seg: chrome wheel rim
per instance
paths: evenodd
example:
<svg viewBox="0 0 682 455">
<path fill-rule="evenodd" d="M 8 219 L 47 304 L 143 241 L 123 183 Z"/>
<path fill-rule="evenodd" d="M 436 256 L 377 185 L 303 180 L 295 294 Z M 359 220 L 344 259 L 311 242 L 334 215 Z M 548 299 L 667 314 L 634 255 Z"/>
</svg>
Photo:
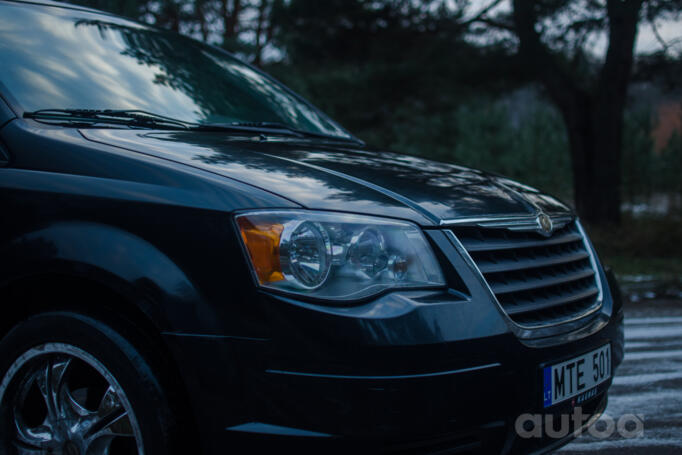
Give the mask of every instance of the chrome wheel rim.
<svg viewBox="0 0 682 455">
<path fill-rule="evenodd" d="M 9 452 L 21 455 L 34 455 L 46 453 L 57 455 L 143 455 L 142 439 L 138 423 L 128 398 L 113 375 L 92 355 L 75 346 L 59 343 L 48 343 L 34 348 L 21 355 L 11 366 L 0 383 L 0 432 L 0 440 L 5 439 L 9 445 Z"/>
</svg>

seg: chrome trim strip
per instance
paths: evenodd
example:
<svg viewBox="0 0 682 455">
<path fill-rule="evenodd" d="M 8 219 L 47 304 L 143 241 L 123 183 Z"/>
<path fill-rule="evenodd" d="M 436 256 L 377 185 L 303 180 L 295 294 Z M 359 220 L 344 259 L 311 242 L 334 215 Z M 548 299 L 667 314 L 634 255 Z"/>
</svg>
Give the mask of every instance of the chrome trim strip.
<svg viewBox="0 0 682 455">
<path fill-rule="evenodd" d="M 271 340 L 267 338 L 248 337 L 244 336 L 232 335 L 223 335 L 203 334 L 199 334 L 179 332 L 161 332 L 161 335 L 171 337 L 185 337 L 202 339 L 223 340 L 236 340 L 245 341 L 264 342 L 268 342 Z"/>
<path fill-rule="evenodd" d="M 289 371 L 273 369 L 267 369 L 266 372 L 272 374 L 321 378 L 334 379 L 372 380 L 394 380 L 428 378 L 432 377 L 452 375 L 462 373 L 475 371 L 492 368 L 501 367 L 500 363 L 489 364 L 453 370 L 429 373 L 400 375 L 382 375 L 374 376 L 329 374 L 321 373 L 312 373 Z"/>
<path fill-rule="evenodd" d="M 497 221 L 501 222 L 506 221 L 513 222 L 519 220 L 526 220 L 530 218 L 535 219 L 532 215 L 525 213 L 524 214 L 510 215 L 498 217 L 492 216 L 488 216 L 465 218 L 461 218 L 441 220 L 439 224 L 440 226 L 461 225 L 475 225 L 480 222 L 493 222 Z"/>
<path fill-rule="evenodd" d="M 537 226 L 537 218 L 542 212 L 538 212 L 532 215 L 525 214 L 521 215 L 510 215 L 498 217 L 488 217 L 464 218 L 457 218 L 450 220 L 441 220 L 439 226 L 464 226 L 507 227 L 510 229 L 527 225 Z M 551 218 L 554 223 L 566 225 L 575 219 L 574 215 L 564 214 L 560 215 L 556 214 L 546 214 Z"/>
<path fill-rule="evenodd" d="M 582 225 L 578 219 L 575 220 L 576 224 L 580 233 L 582 237 L 583 244 L 585 248 L 589 255 L 590 262 L 595 274 L 595 279 L 599 292 L 597 300 L 600 308 L 603 301 L 603 286 L 599 272 L 598 266 L 594 252 L 589 243 L 587 237 L 586 233 L 583 228 Z"/>
<path fill-rule="evenodd" d="M 260 422 L 251 422 L 225 428 L 227 431 L 231 431 L 264 435 L 293 436 L 303 437 L 326 438 L 332 437 L 331 434 L 315 432 L 313 431 L 264 423 Z"/>
<path fill-rule="evenodd" d="M 473 226 L 493 228 L 503 228 L 515 231 L 534 231 L 538 230 L 538 216 L 544 212 L 539 211 L 531 215 L 527 214 L 511 215 L 496 217 L 479 217 L 445 220 L 441 220 L 439 225 L 444 227 L 451 226 Z M 555 230 L 560 229 L 575 219 L 574 215 L 568 214 L 548 214 L 552 221 Z"/>
<path fill-rule="evenodd" d="M 589 317 L 598 311 L 603 307 L 603 288 L 596 260 L 594 253 L 587 240 L 587 236 L 578 219 L 570 215 L 570 219 L 575 221 L 582 238 L 583 245 L 588 253 L 598 290 L 597 300 L 593 305 L 584 312 L 569 318 L 543 324 L 535 325 L 526 325 L 520 324 L 513 320 L 501 304 L 476 263 L 452 230 L 448 229 L 444 231 L 450 239 L 457 250 L 462 256 L 467 264 L 472 267 L 479 279 L 479 281 L 504 315 L 509 323 L 521 330 L 530 331 L 561 326 Z M 486 218 L 474 218 L 463 221 L 457 225 L 472 225 L 487 227 L 492 226 L 480 223 L 486 223 Z M 520 218 L 514 217 L 487 218 L 499 227 L 503 227 L 500 220 L 517 220 Z M 526 215 L 525 220 L 529 219 Z"/>
</svg>

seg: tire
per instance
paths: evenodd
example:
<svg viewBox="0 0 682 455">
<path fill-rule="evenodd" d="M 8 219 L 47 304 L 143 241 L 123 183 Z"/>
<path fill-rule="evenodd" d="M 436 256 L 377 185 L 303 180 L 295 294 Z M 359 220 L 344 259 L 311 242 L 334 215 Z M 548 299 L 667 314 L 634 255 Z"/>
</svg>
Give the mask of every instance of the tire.
<svg viewBox="0 0 682 455">
<path fill-rule="evenodd" d="M 70 455 L 112 453 L 144 455 L 170 454 L 179 448 L 172 439 L 178 437 L 177 426 L 161 381 L 139 349 L 122 335 L 136 333 L 128 328 L 118 331 L 99 320 L 74 312 L 52 312 L 33 316 L 14 327 L 0 342 L 0 454 L 30 454 L 49 453 Z"/>
</svg>

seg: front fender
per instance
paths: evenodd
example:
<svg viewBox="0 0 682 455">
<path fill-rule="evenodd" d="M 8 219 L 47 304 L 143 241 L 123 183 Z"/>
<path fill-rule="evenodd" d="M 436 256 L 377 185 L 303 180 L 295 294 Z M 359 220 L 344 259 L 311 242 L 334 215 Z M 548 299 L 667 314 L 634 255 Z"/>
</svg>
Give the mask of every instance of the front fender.
<svg viewBox="0 0 682 455">
<path fill-rule="evenodd" d="M 173 331 L 195 311 L 194 304 L 200 300 L 198 291 L 181 269 L 161 251 L 143 239 L 121 229 L 97 223 L 72 221 L 56 223 L 13 239 L 1 249 L 0 257 L 9 259 L 0 263 L 0 276 L 6 284 L 16 279 L 55 273 L 97 281 L 133 301 L 163 330 Z"/>
</svg>

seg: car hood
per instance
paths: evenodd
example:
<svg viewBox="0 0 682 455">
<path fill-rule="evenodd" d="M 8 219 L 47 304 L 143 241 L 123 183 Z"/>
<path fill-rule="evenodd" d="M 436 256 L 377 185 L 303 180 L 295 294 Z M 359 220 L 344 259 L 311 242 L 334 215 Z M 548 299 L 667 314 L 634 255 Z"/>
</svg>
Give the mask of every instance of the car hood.
<svg viewBox="0 0 682 455">
<path fill-rule="evenodd" d="M 548 214 L 567 214 L 571 210 L 556 199 L 508 179 L 464 167 L 342 143 L 284 139 L 240 138 L 211 132 L 151 131 L 107 129 L 85 129 L 80 131 L 86 139 L 178 162 L 215 173 L 271 192 L 310 209 L 343 211 L 408 219 L 423 225 L 437 225 L 452 220 L 475 217 L 531 215 L 542 211 Z"/>
</svg>

